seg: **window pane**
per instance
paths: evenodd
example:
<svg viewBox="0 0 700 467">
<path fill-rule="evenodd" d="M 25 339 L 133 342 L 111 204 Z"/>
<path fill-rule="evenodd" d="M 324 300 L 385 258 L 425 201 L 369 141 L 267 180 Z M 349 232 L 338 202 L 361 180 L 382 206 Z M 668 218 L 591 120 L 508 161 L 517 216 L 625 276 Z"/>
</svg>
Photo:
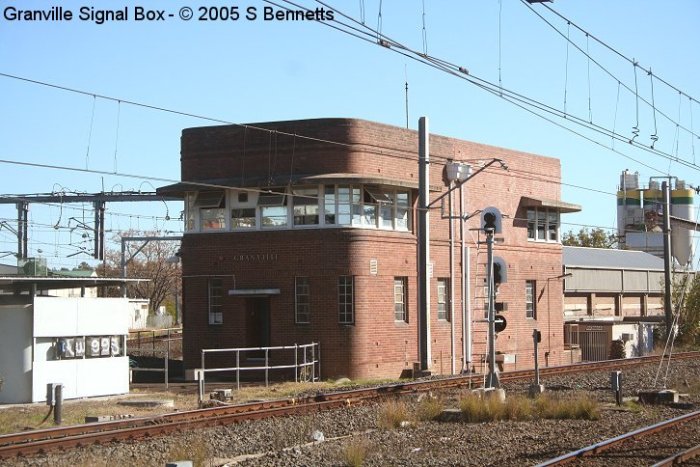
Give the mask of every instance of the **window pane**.
<svg viewBox="0 0 700 467">
<path fill-rule="evenodd" d="M 274 227 L 287 226 L 287 206 L 266 206 L 261 208 L 261 223 L 263 227 Z"/>
<path fill-rule="evenodd" d="M 256 228 L 256 210 L 253 208 L 247 208 L 245 209 L 236 209 L 232 210 L 232 228 Z"/>
<path fill-rule="evenodd" d="M 324 192 L 324 206 L 325 224 L 336 224 L 336 201 L 335 186 L 326 186 Z"/>
<path fill-rule="evenodd" d="M 198 192 L 196 197 L 195 204 L 197 207 L 204 208 L 215 208 L 224 207 L 224 190 L 218 191 L 208 191 Z"/>
<path fill-rule="evenodd" d="M 222 324 L 223 320 L 223 283 L 221 278 L 213 278 L 208 281 L 209 320 L 209 324 Z"/>
<path fill-rule="evenodd" d="M 295 323 L 310 323 L 310 294 L 309 281 L 308 277 L 295 277 Z"/>
<path fill-rule="evenodd" d="M 547 213 L 548 225 L 548 241 L 558 241 L 559 239 L 558 235 L 559 229 L 559 213 L 556 211 L 550 211 Z"/>
<path fill-rule="evenodd" d="M 546 240 L 545 232 L 546 230 L 546 212 L 536 211 L 537 217 L 537 240 Z"/>
<path fill-rule="evenodd" d="M 438 305 L 437 310 L 437 314 L 438 320 L 445 320 L 449 321 L 450 317 L 449 288 L 449 279 L 438 279 L 437 286 L 437 301 Z"/>
<path fill-rule="evenodd" d="M 526 281 L 525 286 L 525 298 L 526 318 L 536 318 L 535 301 L 535 292 L 536 288 L 535 281 Z"/>
<path fill-rule="evenodd" d="M 380 227 L 385 228 L 389 228 L 389 229 L 393 227 L 393 214 L 394 208 L 392 204 L 381 204 L 380 210 L 381 214 L 380 221 Z"/>
<path fill-rule="evenodd" d="M 352 276 L 340 276 L 338 282 L 338 297 L 339 319 L 339 324 L 354 324 L 353 293 L 353 280 Z"/>
<path fill-rule="evenodd" d="M 200 209 L 200 214 L 201 230 L 220 230 L 225 228 L 225 210 L 220 208 L 212 209 L 202 208 L 204 209 Z"/>
<path fill-rule="evenodd" d="M 185 227 L 186 231 L 193 231 L 195 228 L 195 216 L 196 208 L 194 204 L 196 195 L 196 193 L 188 192 L 185 197 L 185 215 L 186 223 Z"/>
<path fill-rule="evenodd" d="M 533 209 L 527 209 L 527 229 L 528 239 L 535 239 L 536 211 Z"/>
<path fill-rule="evenodd" d="M 394 315 L 395 321 L 407 321 L 406 302 L 405 300 L 406 294 L 405 286 L 406 282 L 406 278 L 400 277 L 402 278 L 394 278 Z"/>
</svg>

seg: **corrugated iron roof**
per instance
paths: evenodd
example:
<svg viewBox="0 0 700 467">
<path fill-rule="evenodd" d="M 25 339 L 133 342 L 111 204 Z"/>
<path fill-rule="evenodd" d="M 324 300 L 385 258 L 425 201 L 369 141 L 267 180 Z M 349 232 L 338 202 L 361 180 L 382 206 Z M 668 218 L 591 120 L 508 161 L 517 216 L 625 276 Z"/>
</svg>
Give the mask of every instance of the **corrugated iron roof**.
<svg viewBox="0 0 700 467">
<path fill-rule="evenodd" d="M 562 261 L 565 267 L 574 267 L 578 266 L 595 268 L 618 269 L 660 270 L 664 269 L 663 259 L 641 251 L 583 247 L 562 246 L 563 254 Z"/>
</svg>

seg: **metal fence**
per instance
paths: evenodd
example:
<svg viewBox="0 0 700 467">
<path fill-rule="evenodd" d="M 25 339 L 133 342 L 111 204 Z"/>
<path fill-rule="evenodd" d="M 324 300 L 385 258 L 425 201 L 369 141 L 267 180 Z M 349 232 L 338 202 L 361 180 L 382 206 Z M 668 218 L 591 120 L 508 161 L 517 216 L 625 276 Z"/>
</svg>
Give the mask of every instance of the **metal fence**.
<svg viewBox="0 0 700 467">
<path fill-rule="evenodd" d="M 199 383 L 199 401 L 202 403 L 205 391 L 206 373 L 212 373 L 235 372 L 237 389 L 240 389 L 240 382 L 241 372 L 250 371 L 260 371 L 264 372 L 265 383 L 268 387 L 270 371 L 294 369 L 295 382 L 304 381 L 316 382 L 320 380 L 320 343 L 311 343 L 300 345 L 265 347 L 217 349 L 201 349 L 201 368 L 195 370 L 195 376 Z M 206 368 L 206 355 L 229 354 L 234 355 L 235 366 Z M 279 364 L 271 365 L 270 351 L 276 351 L 274 361 Z M 242 358 L 247 363 L 253 363 L 250 365 L 241 365 Z M 258 357 L 261 353 L 265 357 Z M 250 357 L 254 353 L 256 357 Z"/>
<path fill-rule="evenodd" d="M 169 365 L 170 355 L 169 350 L 161 351 L 156 350 L 152 352 L 155 357 L 157 353 L 163 355 L 163 368 L 151 367 L 146 367 L 132 366 L 132 361 L 131 357 L 129 361 L 130 377 L 130 383 L 131 381 L 131 374 L 134 372 L 149 372 L 164 373 L 164 383 L 166 390 L 169 386 Z"/>
<path fill-rule="evenodd" d="M 155 355 L 156 351 L 160 351 L 159 353 L 166 350 L 171 354 L 171 342 L 176 342 L 181 343 L 182 339 L 182 327 L 170 328 L 130 331 L 128 338 L 128 346 L 134 350 L 145 352 L 150 349 Z"/>
</svg>

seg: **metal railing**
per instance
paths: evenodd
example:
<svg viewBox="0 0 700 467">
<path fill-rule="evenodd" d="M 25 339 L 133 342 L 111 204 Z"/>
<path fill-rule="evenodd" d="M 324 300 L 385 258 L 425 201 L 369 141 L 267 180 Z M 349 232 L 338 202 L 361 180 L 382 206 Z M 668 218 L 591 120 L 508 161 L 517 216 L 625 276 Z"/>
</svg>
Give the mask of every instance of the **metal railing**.
<svg viewBox="0 0 700 467">
<path fill-rule="evenodd" d="M 152 352 L 156 353 L 156 344 L 165 343 L 169 352 L 170 350 L 170 341 L 182 340 L 182 330 L 181 326 L 176 328 L 172 328 L 130 331 L 128 338 L 129 347 L 136 347 L 137 350 L 144 351 L 150 346 Z"/>
<path fill-rule="evenodd" d="M 169 386 L 169 368 L 170 352 L 169 349 L 162 351 L 155 350 L 151 351 L 155 357 L 157 353 L 163 355 L 164 368 L 145 367 L 131 366 L 131 357 L 130 360 L 130 384 L 131 382 L 131 374 L 134 372 L 149 372 L 164 373 L 164 383 L 166 390 Z"/>
<path fill-rule="evenodd" d="M 273 370 L 294 369 L 295 382 L 304 381 L 317 382 L 320 378 L 320 343 L 312 343 L 300 345 L 265 347 L 214 349 L 201 349 L 201 368 L 195 370 L 195 377 L 199 383 L 199 403 L 204 400 L 206 373 L 235 372 L 236 376 L 236 387 L 240 390 L 240 377 L 242 371 L 264 371 L 266 387 L 269 385 L 269 372 Z M 207 355 L 231 353 L 235 354 L 235 366 L 207 368 L 205 360 Z M 270 351 L 283 352 L 283 356 L 275 355 L 275 361 L 287 361 L 291 363 L 285 363 L 270 365 Z M 253 361 L 253 365 L 241 366 L 241 356 L 242 352 L 247 362 Z M 245 354 L 254 352 L 264 353 L 264 357 L 252 357 Z M 290 353 L 284 358 L 286 352 Z"/>
</svg>

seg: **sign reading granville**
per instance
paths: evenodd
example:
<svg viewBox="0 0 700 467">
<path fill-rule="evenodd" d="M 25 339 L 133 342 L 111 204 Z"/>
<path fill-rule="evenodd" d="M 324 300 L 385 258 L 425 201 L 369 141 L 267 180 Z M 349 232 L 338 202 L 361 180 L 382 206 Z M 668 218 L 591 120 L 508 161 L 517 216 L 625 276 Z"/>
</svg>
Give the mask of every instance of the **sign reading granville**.
<svg viewBox="0 0 700 467">
<path fill-rule="evenodd" d="M 278 261 L 278 254 L 274 253 L 263 253 L 261 254 L 241 254 L 232 256 L 232 261 L 237 262 L 255 262 Z"/>
</svg>

